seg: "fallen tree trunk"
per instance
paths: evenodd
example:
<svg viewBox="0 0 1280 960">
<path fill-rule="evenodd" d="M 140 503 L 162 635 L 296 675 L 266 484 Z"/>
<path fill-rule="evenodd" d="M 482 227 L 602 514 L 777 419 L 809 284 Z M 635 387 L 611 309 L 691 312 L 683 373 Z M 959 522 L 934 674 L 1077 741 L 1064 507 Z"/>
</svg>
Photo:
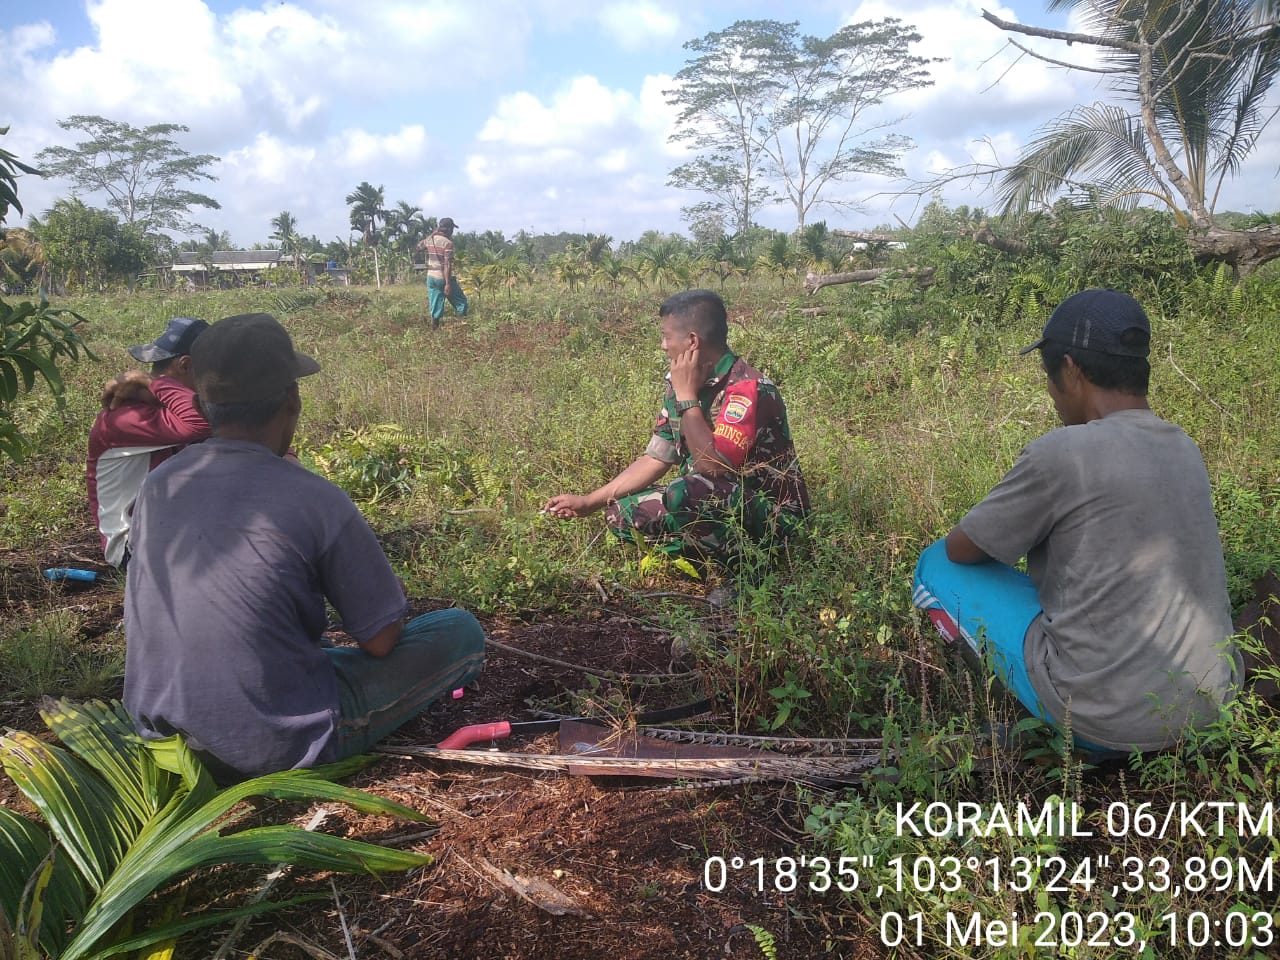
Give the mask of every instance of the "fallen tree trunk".
<svg viewBox="0 0 1280 960">
<path fill-rule="evenodd" d="M 886 275 L 892 275 L 904 277 L 914 277 L 921 287 L 926 287 L 932 284 L 936 268 L 931 266 L 921 269 L 901 269 L 885 267 L 866 269 L 849 272 L 822 275 L 811 273 L 807 273 L 804 285 L 807 293 L 811 295 L 826 286 L 853 283 L 867 283 L 872 282 Z"/>
<path fill-rule="evenodd" d="M 979 226 L 977 230 L 968 235 L 976 242 L 1016 256 L 1021 256 L 1031 252 L 1028 244 L 1018 241 L 1011 240 L 997 236 L 990 228 L 988 224 L 984 222 Z"/>
<path fill-rule="evenodd" d="M 1188 234 L 1187 241 L 1197 262 L 1202 263 L 1224 262 L 1233 266 L 1240 278 L 1246 277 L 1259 267 L 1273 260 L 1280 259 L 1280 225 L 1273 224 L 1240 230 L 1229 230 L 1213 227 L 1202 233 Z"/>
</svg>

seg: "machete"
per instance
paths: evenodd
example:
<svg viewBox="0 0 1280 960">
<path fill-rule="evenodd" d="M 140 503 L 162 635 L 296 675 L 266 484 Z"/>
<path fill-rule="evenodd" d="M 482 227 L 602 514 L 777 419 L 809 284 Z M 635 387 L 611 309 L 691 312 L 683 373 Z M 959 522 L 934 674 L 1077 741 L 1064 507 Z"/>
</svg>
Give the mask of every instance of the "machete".
<svg viewBox="0 0 1280 960">
<path fill-rule="evenodd" d="M 514 735 L 529 735 L 558 730 L 563 720 L 575 720 L 588 723 L 623 723 L 632 718 L 623 717 L 575 718 L 559 718 L 513 723 L 506 721 L 463 726 L 436 745 L 441 749 L 461 749 L 478 742 L 501 739 Z M 636 725 L 654 725 L 695 716 L 711 710 L 712 700 L 704 699 L 690 704 L 640 713 L 633 718 Z"/>
</svg>

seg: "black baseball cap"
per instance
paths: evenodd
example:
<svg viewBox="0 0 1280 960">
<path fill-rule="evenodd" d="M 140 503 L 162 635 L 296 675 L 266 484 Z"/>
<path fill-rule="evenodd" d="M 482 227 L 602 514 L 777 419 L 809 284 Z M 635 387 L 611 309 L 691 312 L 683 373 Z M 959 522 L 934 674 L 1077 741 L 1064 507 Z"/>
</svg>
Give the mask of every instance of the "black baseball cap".
<svg viewBox="0 0 1280 960">
<path fill-rule="evenodd" d="M 1069 347 L 1089 350 L 1115 356 L 1147 358 L 1150 347 L 1150 323 L 1139 302 L 1127 294 L 1109 289 L 1093 288 L 1079 292 L 1061 302 L 1048 319 L 1038 340 L 1018 352 L 1024 354 L 1041 347 L 1047 340 Z"/>
<path fill-rule="evenodd" d="M 456 225 L 454 221 L 451 217 L 442 217 L 438 223 L 438 228 L 456 229 Z"/>
<path fill-rule="evenodd" d="M 176 317 L 169 321 L 163 333 L 151 343 L 129 346 L 128 351 L 138 362 L 153 363 L 189 354 L 196 338 L 210 325 L 202 319 L 187 317 Z"/>
<path fill-rule="evenodd" d="M 320 365 L 312 358 L 295 350 L 289 335 L 276 319 L 268 314 L 257 313 L 228 317 L 213 324 L 197 339 L 191 351 L 196 393 L 201 399 L 214 403 L 248 403 L 277 397 L 296 380 L 320 371 Z"/>
</svg>

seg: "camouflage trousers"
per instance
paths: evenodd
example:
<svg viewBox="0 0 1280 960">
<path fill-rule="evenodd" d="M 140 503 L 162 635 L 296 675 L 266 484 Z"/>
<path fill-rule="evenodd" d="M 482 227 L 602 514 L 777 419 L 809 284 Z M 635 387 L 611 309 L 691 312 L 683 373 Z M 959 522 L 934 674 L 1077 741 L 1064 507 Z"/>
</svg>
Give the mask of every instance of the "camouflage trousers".
<svg viewBox="0 0 1280 960">
<path fill-rule="evenodd" d="M 768 547 L 797 532 L 802 524 L 801 516 L 791 511 L 782 510 L 764 493 L 746 488 L 733 477 L 713 477 L 691 472 L 665 486 L 656 486 L 609 503 L 605 512 L 610 532 L 624 541 L 650 543 L 670 555 L 684 554 L 700 559 L 710 559 L 732 567 L 743 553 L 743 538 Z"/>
</svg>

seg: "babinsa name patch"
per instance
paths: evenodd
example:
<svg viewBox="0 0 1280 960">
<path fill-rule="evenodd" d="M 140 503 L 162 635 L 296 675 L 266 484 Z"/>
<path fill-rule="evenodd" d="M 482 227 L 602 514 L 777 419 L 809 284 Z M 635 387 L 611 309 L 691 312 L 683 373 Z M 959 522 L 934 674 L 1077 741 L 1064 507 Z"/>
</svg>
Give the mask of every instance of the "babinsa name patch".
<svg viewBox="0 0 1280 960">
<path fill-rule="evenodd" d="M 747 449 L 749 443 L 749 439 L 745 433 L 741 430 L 723 423 L 718 423 L 715 428 L 714 433 L 715 437 L 721 437 L 726 439 L 736 447 L 743 450 Z"/>
</svg>

